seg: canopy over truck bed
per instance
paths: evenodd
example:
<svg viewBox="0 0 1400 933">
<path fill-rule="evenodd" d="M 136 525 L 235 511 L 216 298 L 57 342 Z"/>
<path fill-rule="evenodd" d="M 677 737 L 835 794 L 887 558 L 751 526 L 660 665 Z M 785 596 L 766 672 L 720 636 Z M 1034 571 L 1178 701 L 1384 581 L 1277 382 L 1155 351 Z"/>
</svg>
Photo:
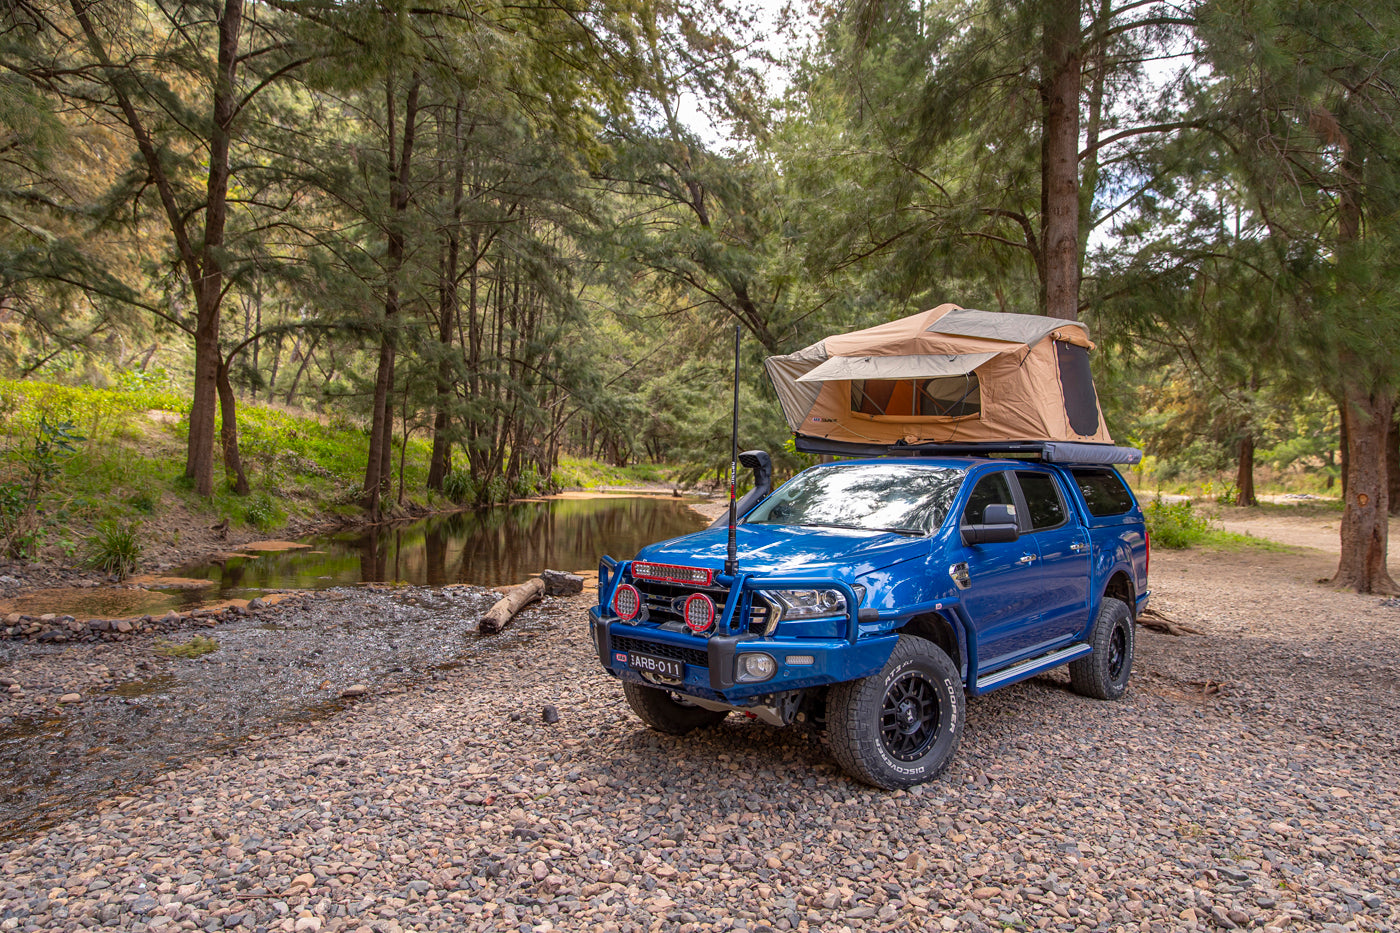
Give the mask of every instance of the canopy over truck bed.
<svg viewBox="0 0 1400 933">
<path fill-rule="evenodd" d="M 1084 324 L 1041 316 L 979 311 L 945 303 L 933 309 L 870 328 L 827 338 L 792 354 L 767 358 L 765 364 L 799 448 L 809 452 L 866 455 L 884 453 L 983 453 L 1082 462 L 1133 463 L 1141 456 L 1136 450 L 1115 447 L 1102 418 L 1087 355 L 1094 346 Z"/>
</svg>

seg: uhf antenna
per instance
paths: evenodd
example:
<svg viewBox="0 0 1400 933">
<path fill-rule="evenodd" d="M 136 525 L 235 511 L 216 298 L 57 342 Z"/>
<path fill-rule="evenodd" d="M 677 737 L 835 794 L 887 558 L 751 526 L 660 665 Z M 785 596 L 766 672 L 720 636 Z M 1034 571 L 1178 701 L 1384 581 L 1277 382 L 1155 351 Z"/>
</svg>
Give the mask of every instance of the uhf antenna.
<svg viewBox="0 0 1400 933">
<path fill-rule="evenodd" d="M 731 438 L 732 444 L 731 456 L 728 543 L 725 570 L 726 575 L 732 577 L 737 574 L 737 512 L 736 497 L 738 450 L 739 388 L 740 342 L 740 325 L 736 323 L 734 331 L 733 417 Z"/>
</svg>

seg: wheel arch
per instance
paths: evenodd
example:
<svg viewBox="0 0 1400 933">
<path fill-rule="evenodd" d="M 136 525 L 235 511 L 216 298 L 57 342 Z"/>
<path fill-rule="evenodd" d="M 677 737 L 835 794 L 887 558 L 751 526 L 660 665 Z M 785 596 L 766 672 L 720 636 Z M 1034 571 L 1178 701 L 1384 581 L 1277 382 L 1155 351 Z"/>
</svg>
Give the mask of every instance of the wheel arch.
<svg viewBox="0 0 1400 933">
<path fill-rule="evenodd" d="M 1102 605 L 1103 597 L 1109 597 L 1120 600 L 1128 607 L 1130 616 L 1135 622 L 1137 606 L 1135 596 L 1135 589 L 1128 573 L 1124 568 L 1117 568 L 1110 576 L 1100 597 L 1099 604 Z"/>
<path fill-rule="evenodd" d="M 967 676 L 967 658 L 966 645 L 961 627 L 955 624 L 941 613 L 936 611 L 916 615 L 907 620 L 897 633 L 917 637 L 930 642 L 941 649 L 953 662 L 965 683 Z"/>
</svg>

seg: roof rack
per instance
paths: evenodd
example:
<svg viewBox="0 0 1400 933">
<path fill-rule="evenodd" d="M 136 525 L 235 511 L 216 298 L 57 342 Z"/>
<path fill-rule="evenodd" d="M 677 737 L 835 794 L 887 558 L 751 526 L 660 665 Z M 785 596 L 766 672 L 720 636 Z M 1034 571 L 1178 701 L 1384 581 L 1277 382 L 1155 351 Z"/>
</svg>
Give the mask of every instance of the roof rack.
<svg viewBox="0 0 1400 933">
<path fill-rule="evenodd" d="M 1113 445 L 1056 441 L 1003 441 L 970 443 L 866 444 L 831 440 L 795 434 L 795 447 L 800 452 L 850 457 L 916 456 L 948 456 L 1027 460 L 1068 464 L 1115 464 L 1132 465 L 1141 462 L 1142 452 L 1138 449 Z"/>
</svg>

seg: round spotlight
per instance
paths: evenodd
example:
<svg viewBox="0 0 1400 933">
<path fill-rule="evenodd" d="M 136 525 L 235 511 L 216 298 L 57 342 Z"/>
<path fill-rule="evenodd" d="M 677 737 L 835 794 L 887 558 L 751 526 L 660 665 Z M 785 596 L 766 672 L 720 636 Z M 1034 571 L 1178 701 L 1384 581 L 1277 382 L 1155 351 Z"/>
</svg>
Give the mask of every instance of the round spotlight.
<svg viewBox="0 0 1400 933">
<path fill-rule="evenodd" d="M 712 599 L 703 593 L 695 593 L 687 598 L 684 605 L 684 617 L 687 627 L 693 632 L 698 634 L 709 630 L 714 623 L 716 615 L 716 608 Z"/>
<path fill-rule="evenodd" d="M 641 597 L 639 591 L 633 586 L 629 584 L 622 584 L 616 588 L 613 599 L 613 609 L 617 616 L 625 620 L 630 620 L 637 617 L 641 609 Z"/>
</svg>

